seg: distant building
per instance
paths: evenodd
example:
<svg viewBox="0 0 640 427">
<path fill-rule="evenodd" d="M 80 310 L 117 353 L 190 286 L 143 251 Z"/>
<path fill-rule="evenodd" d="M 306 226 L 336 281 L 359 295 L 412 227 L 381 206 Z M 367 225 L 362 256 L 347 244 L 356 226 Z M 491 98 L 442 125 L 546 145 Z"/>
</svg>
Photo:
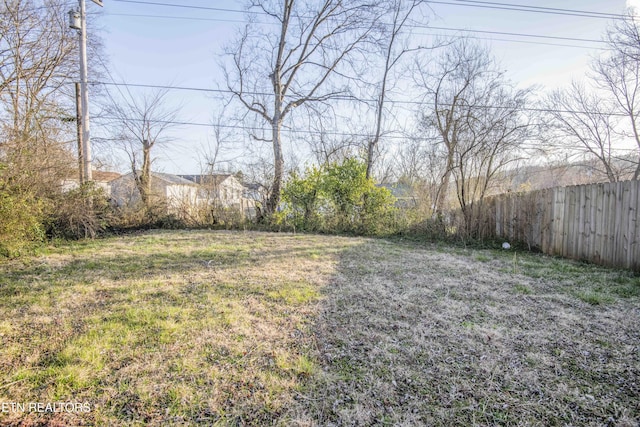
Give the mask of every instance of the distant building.
<svg viewBox="0 0 640 427">
<path fill-rule="evenodd" d="M 107 197 L 111 197 L 111 189 L 110 182 L 122 176 L 120 174 L 115 172 L 99 171 L 92 171 L 92 182 L 98 187 L 102 189 Z M 62 181 L 61 186 L 62 192 L 67 192 L 79 188 L 79 177 L 71 177 Z"/>
<path fill-rule="evenodd" d="M 155 202 L 166 204 L 168 212 L 180 212 L 187 208 L 191 209 L 197 206 L 199 197 L 200 185 L 176 175 L 155 172 L 151 172 L 150 180 L 151 192 L 151 196 Z M 137 205 L 141 202 L 141 197 L 136 185 L 133 173 L 128 173 L 110 182 L 111 192 L 111 198 L 117 206 L 124 207 L 133 207 Z"/>
<path fill-rule="evenodd" d="M 401 208 L 411 208 L 417 206 L 417 196 L 414 188 L 410 185 L 402 183 L 395 183 L 391 184 L 377 184 L 376 186 L 380 188 L 384 188 L 390 191 L 393 197 L 396 199 L 395 206 Z"/>
<path fill-rule="evenodd" d="M 194 183 L 199 184 L 201 188 L 199 195 L 199 199 L 216 207 L 228 208 L 245 209 L 247 204 L 245 196 L 245 188 L 239 180 L 232 174 L 210 174 L 206 175 L 178 175 L 182 178 Z"/>
</svg>

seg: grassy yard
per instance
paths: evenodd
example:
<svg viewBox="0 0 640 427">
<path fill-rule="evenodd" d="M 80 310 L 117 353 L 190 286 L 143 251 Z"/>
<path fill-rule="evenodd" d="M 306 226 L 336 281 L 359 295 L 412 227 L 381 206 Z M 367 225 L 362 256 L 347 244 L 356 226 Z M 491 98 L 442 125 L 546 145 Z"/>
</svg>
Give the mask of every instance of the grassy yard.
<svg viewBox="0 0 640 427">
<path fill-rule="evenodd" d="M 536 255 L 495 250 L 475 250 L 388 240 L 283 234 L 192 231 L 162 231 L 62 245 L 35 257 L 0 262 L 0 425 L 436 425 L 586 425 L 637 426 L 640 421 L 640 277 L 634 274 Z M 27 406 L 35 403 L 59 405 L 50 412 Z"/>
</svg>

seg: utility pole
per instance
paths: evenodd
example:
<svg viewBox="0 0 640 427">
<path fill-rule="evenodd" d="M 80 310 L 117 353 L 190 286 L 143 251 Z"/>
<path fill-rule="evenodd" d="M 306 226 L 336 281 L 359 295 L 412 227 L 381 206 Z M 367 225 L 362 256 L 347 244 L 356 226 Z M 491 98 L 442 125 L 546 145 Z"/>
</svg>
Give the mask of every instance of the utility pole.
<svg viewBox="0 0 640 427">
<path fill-rule="evenodd" d="M 80 41 L 80 75 L 81 97 L 81 104 L 82 116 L 81 120 L 82 130 L 83 160 L 84 178 L 86 182 L 92 181 L 92 164 L 90 137 L 89 116 L 88 78 L 86 46 L 87 41 L 86 22 L 86 11 L 85 0 L 79 0 L 80 8 L 80 16 L 81 22 L 79 35 Z"/>
<path fill-rule="evenodd" d="M 81 92 L 80 83 L 75 82 L 76 111 L 77 138 L 78 150 L 78 159 L 79 181 L 80 186 L 85 183 L 84 167 L 83 146 L 82 116 L 81 97 Z"/>
<path fill-rule="evenodd" d="M 79 158 L 82 164 L 80 165 L 81 171 L 80 173 L 81 183 L 92 181 L 92 161 L 90 137 L 89 114 L 88 79 L 87 54 L 86 7 L 85 0 L 79 0 L 79 12 L 70 11 L 70 27 L 79 30 L 80 76 L 80 105 L 78 117 L 81 128 L 78 133 L 79 149 Z M 92 0 L 96 5 L 103 6 L 102 0 Z"/>
</svg>

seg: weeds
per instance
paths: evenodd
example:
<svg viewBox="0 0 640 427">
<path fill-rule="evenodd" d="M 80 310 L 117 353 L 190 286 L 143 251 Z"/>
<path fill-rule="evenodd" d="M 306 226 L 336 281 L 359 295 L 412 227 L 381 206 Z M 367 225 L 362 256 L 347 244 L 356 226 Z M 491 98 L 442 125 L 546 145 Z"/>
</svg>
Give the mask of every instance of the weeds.
<svg viewBox="0 0 640 427">
<path fill-rule="evenodd" d="M 79 413 L 40 413 L 0 412 L 0 424 L 71 425 L 397 425 L 637 425 L 640 418 L 639 277 L 631 273 L 537 255 L 485 249 L 426 245 L 413 242 L 303 235 L 230 232 L 155 231 L 94 241 L 60 242 L 35 256 L 0 262 L 0 402 L 87 402 L 92 411 Z"/>
</svg>

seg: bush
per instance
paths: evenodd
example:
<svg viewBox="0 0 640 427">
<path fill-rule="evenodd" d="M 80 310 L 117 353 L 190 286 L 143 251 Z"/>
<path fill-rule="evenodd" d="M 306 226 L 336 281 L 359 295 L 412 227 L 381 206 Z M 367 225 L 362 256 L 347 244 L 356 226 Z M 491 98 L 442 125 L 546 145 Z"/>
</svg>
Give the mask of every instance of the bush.
<svg viewBox="0 0 640 427">
<path fill-rule="evenodd" d="M 109 223 L 109 227 L 114 231 L 157 229 L 180 229 L 188 227 L 187 220 L 183 217 L 168 211 L 166 203 L 159 201 L 153 201 L 149 206 L 145 206 L 142 202 L 136 204 L 121 206 L 112 206 L 113 216 Z"/>
<path fill-rule="evenodd" d="M 283 204 L 280 211 L 274 215 L 274 222 L 279 226 L 287 226 L 299 230 L 330 232 L 348 232 L 372 235 L 390 232 L 393 228 L 394 208 L 395 199 L 387 189 L 376 187 L 372 180 L 366 178 L 366 164 L 356 159 L 347 159 L 340 163 L 331 164 L 320 168 L 312 167 L 306 170 L 303 177 L 293 173 L 283 188 Z"/>
<path fill-rule="evenodd" d="M 447 241 L 452 239 L 455 237 L 451 232 L 447 230 L 447 225 L 444 218 L 440 215 L 434 218 L 424 218 L 421 216 L 417 215 L 413 217 L 413 221 L 408 221 L 404 229 L 407 236 L 418 236 L 429 240 L 442 241 Z"/>
<path fill-rule="evenodd" d="M 49 236 L 70 239 L 93 238 L 106 230 L 113 216 L 111 207 L 103 190 L 92 183 L 87 183 L 79 188 L 63 193 L 54 199 L 54 209 L 46 225 Z"/>
<path fill-rule="evenodd" d="M 202 228 L 203 227 L 218 229 L 239 229 L 246 228 L 249 222 L 241 208 L 235 207 L 214 206 L 216 204 L 206 203 L 193 211 L 188 218 L 188 225 L 192 227 Z"/>
<path fill-rule="evenodd" d="M 292 173 L 282 191 L 282 197 L 286 208 L 275 214 L 279 221 L 286 220 L 288 215 L 288 222 L 296 229 L 301 230 L 312 231 L 321 230 L 323 227 L 322 219 L 318 211 L 319 205 L 322 199 L 323 173 L 319 168 L 312 167 L 305 170 L 305 176 L 299 176 L 296 172 Z"/>
<path fill-rule="evenodd" d="M 0 186 L 0 256 L 5 257 L 15 257 L 31 250 L 45 240 L 45 233 L 43 225 L 44 209 L 44 202 L 27 193 L 23 193 L 10 190 L 5 187 Z"/>
</svg>

